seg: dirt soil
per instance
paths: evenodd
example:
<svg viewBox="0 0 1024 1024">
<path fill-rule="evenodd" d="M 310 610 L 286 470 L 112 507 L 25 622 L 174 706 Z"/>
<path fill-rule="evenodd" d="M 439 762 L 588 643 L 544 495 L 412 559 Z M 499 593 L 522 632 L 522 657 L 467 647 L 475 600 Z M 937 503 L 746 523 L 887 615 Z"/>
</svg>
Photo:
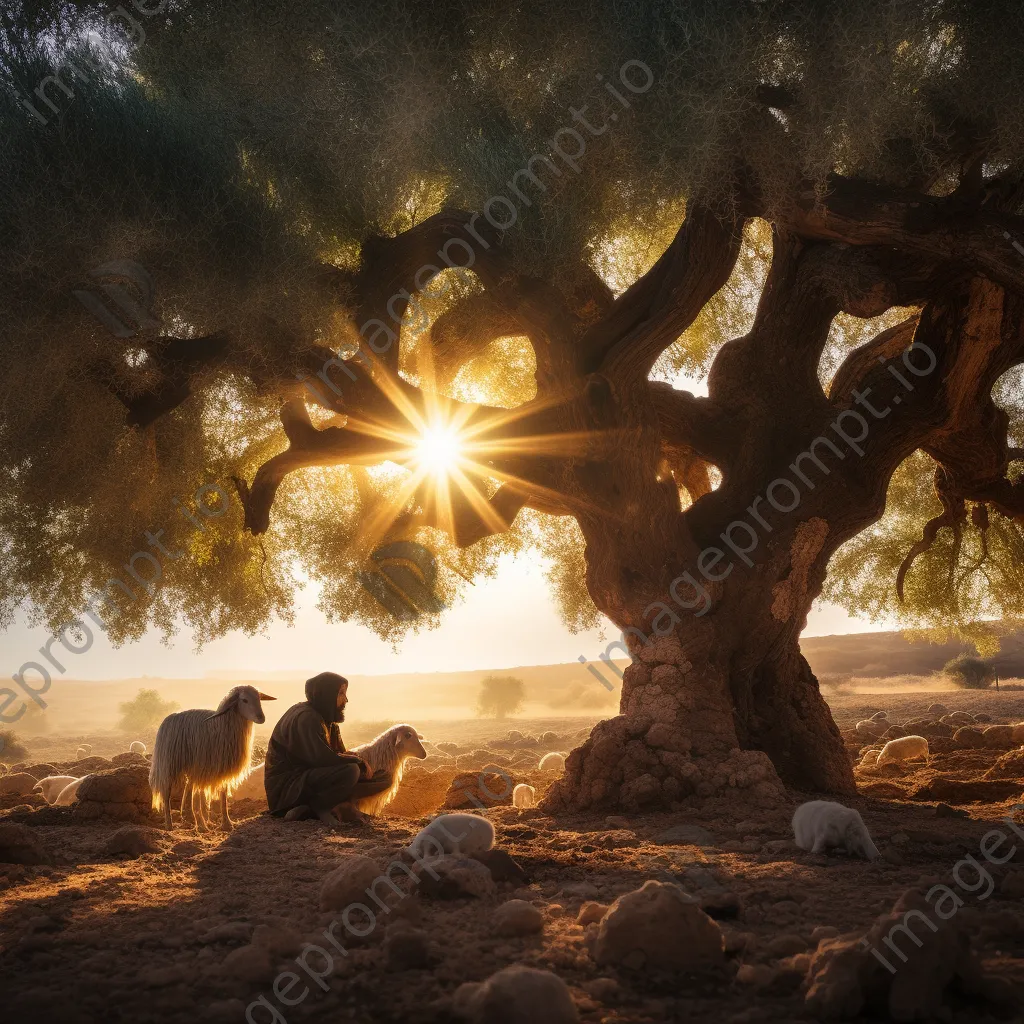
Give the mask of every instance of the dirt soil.
<svg viewBox="0 0 1024 1024">
<path fill-rule="evenodd" d="M 336 928 L 344 953 L 333 949 L 333 970 L 317 955 L 306 956 L 320 982 L 304 972 L 288 987 L 304 942 L 331 950 L 323 935 L 341 915 L 320 908 L 321 883 L 346 854 L 361 853 L 384 870 L 439 809 L 453 777 L 492 763 L 542 792 L 552 779 L 535 767 L 547 750 L 568 751 L 587 721 L 564 720 L 435 724 L 425 733 L 432 742 L 458 745 L 412 768 L 395 804 L 371 825 L 332 833 L 319 823 L 271 819 L 258 799 L 233 804 L 236 827 L 230 834 L 156 830 L 157 818 L 142 823 L 154 849 L 136 856 L 105 852 L 121 821 L 78 821 L 70 808 L 46 808 L 39 797 L 0 798 L 0 823 L 25 824 L 54 863 L 40 866 L 0 863 L 0 970 L 5 1020 L 66 1024 L 222 1021 L 279 1022 L 303 1021 L 428 1024 L 456 1021 L 451 998 L 457 987 L 518 963 L 553 971 L 569 986 L 581 1022 L 652 1024 L 680 1021 L 739 1024 L 817 1019 L 804 1007 L 807 955 L 828 935 L 864 931 L 910 888 L 951 881 L 954 868 L 968 853 L 978 860 L 982 837 L 1003 824 L 1021 793 L 1001 800 L 948 806 L 907 795 L 936 776 L 979 781 L 1005 750 L 952 751 L 923 764 L 857 775 L 870 792 L 845 801 L 860 811 L 883 857 L 873 864 L 839 854 L 813 855 L 795 848 L 789 823 L 796 806 L 813 795 L 793 792 L 788 805 L 765 808 L 719 801 L 665 812 L 555 818 L 502 805 L 485 811 L 497 830 L 496 843 L 520 865 L 528 880 L 498 882 L 497 894 L 443 900 L 406 880 L 364 938 Z M 578 914 L 588 900 L 608 904 L 651 879 L 675 883 L 698 900 L 725 933 L 726 963 L 704 971 L 660 974 L 639 963 L 598 966 Z M 986 973 L 1017 988 L 1017 1007 L 1024 1006 L 1024 893 L 1024 840 L 1003 866 L 988 865 L 994 887 L 987 899 L 958 888 L 965 904 L 959 912 Z M 833 716 L 844 731 L 880 709 L 895 723 L 922 716 L 933 701 L 1005 722 L 1024 721 L 1024 693 L 943 693 L 832 697 Z M 535 904 L 544 918 L 541 932 L 520 936 L 497 935 L 494 908 L 513 897 Z M 954 1024 L 1021 1019 L 1020 1009 L 954 997 L 939 1017 Z M 394 951 L 399 919 L 426 936 L 425 965 L 409 965 Z M 543 742 L 510 747 L 503 739 L 510 728 L 534 735 L 555 732 Z M 51 740 L 35 759 L 70 755 Z"/>
</svg>

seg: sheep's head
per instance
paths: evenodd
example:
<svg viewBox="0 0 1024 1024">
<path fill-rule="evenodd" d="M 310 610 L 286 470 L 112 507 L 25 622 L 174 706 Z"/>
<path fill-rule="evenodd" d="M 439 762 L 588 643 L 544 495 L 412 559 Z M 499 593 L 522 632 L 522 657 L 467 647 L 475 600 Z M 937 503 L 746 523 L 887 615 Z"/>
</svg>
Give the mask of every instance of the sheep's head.
<svg viewBox="0 0 1024 1024">
<path fill-rule="evenodd" d="M 254 687 L 246 685 L 233 688 L 221 704 L 217 714 L 222 714 L 230 710 L 235 710 L 243 718 L 258 724 L 264 724 L 266 717 L 261 705 L 262 700 L 272 700 L 277 699 L 259 691 Z"/>
<path fill-rule="evenodd" d="M 395 726 L 395 739 L 396 751 L 401 759 L 412 757 L 423 759 L 427 757 L 427 753 L 422 745 L 420 736 L 414 727 L 407 725 Z"/>
</svg>

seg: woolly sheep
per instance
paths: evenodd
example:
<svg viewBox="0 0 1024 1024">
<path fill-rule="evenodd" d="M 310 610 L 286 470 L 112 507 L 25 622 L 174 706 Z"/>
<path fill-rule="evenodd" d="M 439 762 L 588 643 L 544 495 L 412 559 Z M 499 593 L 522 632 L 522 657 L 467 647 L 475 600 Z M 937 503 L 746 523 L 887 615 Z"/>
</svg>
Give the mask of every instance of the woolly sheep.
<svg viewBox="0 0 1024 1024">
<path fill-rule="evenodd" d="M 542 757 L 539 762 L 538 769 L 543 772 L 563 772 L 565 765 L 565 756 L 558 752 L 550 752 Z"/>
<path fill-rule="evenodd" d="M 88 756 L 91 750 L 92 749 L 85 746 L 79 746 L 76 751 L 75 756 L 75 761 L 81 760 Z"/>
<path fill-rule="evenodd" d="M 933 703 L 928 707 L 927 712 L 928 714 L 938 718 L 949 714 L 948 708 L 944 705 L 940 703 Z"/>
<path fill-rule="evenodd" d="M 145 755 L 147 751 L 146 743 L 136 740 L 131 743 L 129 747 L 129 752 Z"/>
<path fill-rule="evenodd" d="M 43 778 L 34 787 L 33 792 L 41 793 L 47 804 L 54 804 L 63 789 L 72 783 L 78 781 L 77 777 L 68 775 L 57 775 Z"/>
<path fill-rule="evenodd" d="M 881 766 L 887 763 L 904 761 L 923 757 L 926 761 L 929 756 L 929 748 L 928 741 L 925 737 L 914 735 L 889 740 L 882 749 L 877 760 L 877 765 Z"/>
<path fill-rule="evenodd" d="M 940 721 L 947 725 L 956 726 L 965 726 L 975 724 L 975 720 L 973 716 L 963 711 L 956 711 L 942 717 Z"/>
<path fill-rule="evenodd" d="M 883 710 L 878 712 L 871 716 L 871 721 L 880 722 L 887 722 L 887 712 Z"/>
<path fill-rule="evenodd" d="M 409 851 L 416 859 L 423 859 L 425 854 L 430 852 L 472 856 L 487 852 L 493 848 L 495 835 L 494 827 L 488 819 L 478 815 L 467 813 L 447 813 L 438 816 L 420 831 L 410 844 Z M 432 847 L 432 851 L 423 848 Z"/>
<path fill-rule="evenodd" d="M 409 724 L 400 724 L 391 727 L 369 742 L 355 747 L 353 752 L 358 754 L 369 764 L 371 772 L 386 771 L 392 776 L 392 783 L 388 790 L 373 796 L 353 801 L 356 808 L 362 813 L 377 814 L 389 804 L 396 795 L 404 773 L 406 761 L 411 758 L 424 759 L 427 755 L 416 729 Z"/>
<path fill-rule="evenodd" d="M 987 747 L 1002 748 L 1008 748 L 1013 746 L 1015 742 L 1015 727 L 1011 725 L 988 725 L 982 731 L 983 741 Z"/>
<path fill-rule="evenodd" d="M 534 807 L 536 803 L 536 793 L 535 788 L 525 783 L 521 783 L 515 786 L 512 794 L 514 807 L 522 809 L 526 809 Z"/>
<path fill-rule="evenodd" d="M 69 806 L 76 802 L 78 798 L 77 793 L 81 785 L 85 780 L 94 777 L 89 774 L 75 780 L 60 790 L 59 794 L 54 802 L 54 806 Z"/>
<path fill-rule="evenodd" d="M 854 728 L 857 733 L 868 738 L 874 738 L 880 735 L 884 732 L 887 726 L 883 723 L 877 722 L 873 720 L 862 720 L 857 722 Z"/>
<path fill-rule="evenodd" d="M 861 767 L 868 767 L 876 764 L 880 753 L 880 751 L 873 749 L 869 749 L 863 754 L 859 763 Z"/>
<path fill-rule="evenodd" d="M 261 701 L 275 699 L 248 685 L 233 687 L 223 699 L 215 712 L 203 709 L 193 709 L 167 715 L 157 732 L 149 778 L 155 810 L 163 810 L 165 827 L 171 828 L 170 792 L 177 783 L 185 781 L 181 812 L 183 822 L 194 823 L 197 830 L 204 831 L 211 827 L 205 813 L 205 805 L 218 790 L 221 798 L 221 825 L 226 831 L 232 827 L 227 808 L 228 791 L 248 775 L 251 767 L 255 725 L 266 722 Z"/>
<path fill-rule="evenodd" d="M 802 804 L 795 812 L 792 822 L 796 845 L 813 853 L 821 853 L 828 849 L 840 849 L 852 855 L 873 861 L 880 856 L 859 813 L 855 810 L 834 802 L 817 800 Z"/>
</svg>

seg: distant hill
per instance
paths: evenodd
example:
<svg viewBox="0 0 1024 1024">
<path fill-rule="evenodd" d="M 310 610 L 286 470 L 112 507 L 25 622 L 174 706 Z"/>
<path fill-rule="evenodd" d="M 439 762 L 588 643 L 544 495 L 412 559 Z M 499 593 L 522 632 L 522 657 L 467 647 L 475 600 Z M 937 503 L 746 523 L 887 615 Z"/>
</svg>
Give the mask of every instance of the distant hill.
<svg viewBox="0 0 1024 1024">
<path fill-rule="evenodd" d="M 801 638 L 801 649 L 817 677 L 839 674 L 849 674 L 862 677 L 878 677 L 898 675 L 927 675 L 940 670 L 949 660 L 963 653 L 978 654 L 973 646 L 959 643 L 938 644 L 910 642 L 898 631 Z M 1013 630 L 1002 637 L 1002 650 L 993 660 L 1000 678 L 1024 677 L 1024 630 Z"/>
</svg>

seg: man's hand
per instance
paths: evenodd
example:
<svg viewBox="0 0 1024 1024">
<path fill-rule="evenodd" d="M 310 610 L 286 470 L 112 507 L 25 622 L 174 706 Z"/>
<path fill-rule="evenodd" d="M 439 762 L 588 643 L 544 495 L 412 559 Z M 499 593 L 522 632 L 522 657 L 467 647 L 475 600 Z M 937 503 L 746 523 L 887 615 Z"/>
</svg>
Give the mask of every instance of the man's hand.
<svg viewBox="0 0 1024 1024">
<path fill-rule="evenodd" d="M 341 755 L 343 760 L 352 763 L 358 764 L 360 769 L 360 781 L 370 778 L 372 774 L 371 769 L 367 761 L 357 754 L 353 753 L 346 753 Z"/>
</svg>

